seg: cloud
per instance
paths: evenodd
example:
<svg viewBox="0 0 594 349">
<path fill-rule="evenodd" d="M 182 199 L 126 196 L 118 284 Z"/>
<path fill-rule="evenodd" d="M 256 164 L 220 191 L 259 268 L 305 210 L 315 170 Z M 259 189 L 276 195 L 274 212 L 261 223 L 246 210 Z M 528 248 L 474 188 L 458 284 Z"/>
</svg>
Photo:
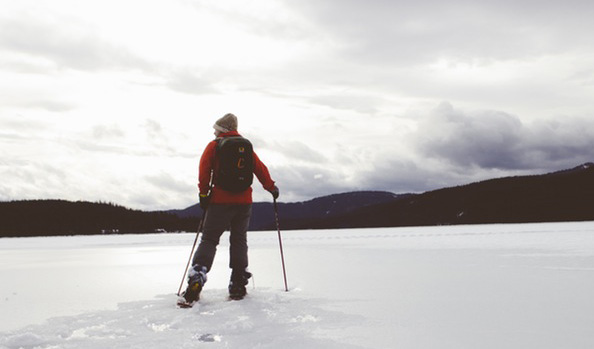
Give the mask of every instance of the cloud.
<svg viewBox="0 0 594 349">
<path fill-rule="evenodd" d="M 590 119 L 583 119 L 567 118 L 564 120 L 547 120 L 535 122 L 530 126 L 532 126 L 527 132 L 525 147 L 526 151 L 526 161 L 533 166 L 540 164 L 551 164 L 556 167 L 561 166 L 571 166 L 586 162 L 590 162 L 594 160 L 594 154 L 591 149 L 594 149 L 594 120 Z"/>
<path fill-rule="evenodd" d="M 311 163 L 318 164 L 327 162 L 329 160 L 324 155 L 302 142 L 288 140 L 290 141 L 278 142 L 274 142 L 270 144 L 271 149 L 283 155 L 290 164 L 301 163 Z"/>
<path fill-rule="evenodd" d="M 110 125 L 103 124 L 99 124 L 101 125 L 96 125 L 92 127 L 92 133 L 93 139 L 97 140 L 112 139 L 120 139 L 125 137 L 125 132 L 119 125 L 115 124 L 108 124 Z"/>
<path fill-rule="evenodd" d="M 167 85 L 175 91 L 195 95 L 219 93 L 219 91 L 215 86 L 219 80 L 213 74 L 208 72 L 204 73 L 200 73 L 200 68 L 194 68 L 186 67 L 170 73 L 167 78 Z"/>
<path fill-rule="evenodd" d="M 0 71 L 0 77 L 5 79 L 0 84 L 0 111 L 10 110 L 16 113 L 23 111 L 43 112 L 45 111 L 57 114 L 76 110 L 77 106 L 75 102 L 66 102 L 63 96 L 60 96 L 55 86 L 48 87 L 44 92 L 37 87 L 34 82 L 26 87 L 12 79 L 12 72 Z M 31 83 L 33 79 L 31 79 L 27 82 Z M 41 81 L 37 79 L 37 84 Z"/>
<path fill-rule="evenodd" d="M 420 124 L 419 131 L 414 135 L 416 148 L 424 156 L 440 159 L 462 168 L 476 167 L 484 169 L 515 170 L 538 169 L 558 169 L 560 165 L 569 167 L 592 160 L 592 149 L 594 149 L 594 121 L 571 119 L 555 121 L 538 121 L 528 124 L 524 123 L 517 117 L 501 111 L 481 111 L 467 112 L 456 109 L 449 103 L 442 103 Z"/>
<path fill-rule="evenodd" d="M 442 103 L 420 126 L 418 146 L 422 154 L 427 156 L 445 158 L 458 165 L 467 167 L 471 165 L 488 168 L 517 168 L 519 164 L 518 156 L 521 140 L 522 124 L 518 118 L 502 112 L 486 111 L 473 115 L 469 115 L 455 109 L 448 103 Z"/>
<path fill-rule="evenodd" d="M 371 96 L 347 94 L 333 95 L 319 95 L 310 97 L 309 100 L 312 103 L 337 109 L 356 111 L 363 114 L 370 115 L 376 114 L 379 110 L 375 107 L 381 104 L 381 98 L 375 96 Z"/>
<path fill-rule="evenodd" d="M 64 196 L 63 187 L 70 177 L 69 171 L 62 168 L 58 164 L 53 164 L 49 161 L 33 159 L 24 159 L 13 156 L 7 156 L 0 163 L 0 176 L 4 179 L 0 185 L 0 200 L 29 199 L 56 198 L 61 198 Z"/>
<path fill-rule="evenodd" d="M 196 184 L 174 178 L 170 173 L 161 172 L 157 174 L 145 176 L 145 179 L 148 183 L 161 190 L 165 190 L 169 192 L 174 193 L 185 195 L 185 194 L 190 193 L 196 188 Z"/>
<path fill-rule="evenodd" d="M 592 12 L 594 7 L 590 2 L 573 1 L 569 4 L 552 1 L 542 2 L 521 2 L 501 1 L 494 2 L 440 1 L 397 2 L 387 0 L 370 3 L 353 0 L 330 0 L 322 3 L 315 1 L 300 1 L 294 8 L 303 12 L 306 18 L 311 18 L 319 28 L 320 32 L 331 36 L 343 46 L 341 58 L 385 64 L 391 62 L 413 65 L 436 60 L 445 56 L 465 61 L 469 59 L 510 59 L 557 52 L 561 49 L 579 46 L 590 45 L 583 33 L 594 28 L 588 14 Z"/>
<path fill-rule="evenodd" d="M 468 110 L 457 108 L 447 102 L 443 103 L 419 116 L 420 120 L 416 128 L 403 132 L 401 138 L 395 134 L 367 134 L 368 142 L 359 142 L 354 135 L 363 130 L 345 127 L 344 135 L 352 134 L 331 147 L 332 156 L 324 155 L 323 160 L 311 154 L 311 149 L 301 149 L 289 143 L 271 143 L 271 148 L 287 156 L 291 149 L 296 150 L 295 158 L 306 161 L 295 161 L 289 165 L 272 165 L 271 172 L 290 199 L 297 200 L 340 192 L 358 190 L 384 190 L 398 193 L 421 192 L 493 178 L 515 175 L 544 173 L 573 167 L 579 164 L 593 161 L 592 150 L 594 146 L 594 120 L 570 118 L 524 122 L 519 117 L 503 111 L 491 110 Z"/>
<path fill-rule="evenodd" d="M 46 6 L 30 1 L 15 2 L 0 15 L 0 135 L 3 175 L 5 197 L 48 196 L 48 188 L 66 198 L 107 200 L 133 206 L 169 206 L 188 189 L 186 202 L 195 199 L 195 177 L 200 151 L 212 136 L 212 121 L 229 110 L 242 115 L 240 123 L 279 184 L 284 200 L 309 198 L 343 191 L 371 189 L 413 193 L 500 176 L 559 170 L 590 160 L 594 142 L 591 95 L 593 49 L 587 34 L 594 30 L 590 17 L 594 2 L 502 1 L 487 2 L 422 0 L 417 2 L 336 0 L 270 1 L 254 3 L 190 2 L 148 3 L 140 14 L 136 3 L 101 2 L 90 6 L 59 2 Z M 39 179 L 52 169 L 20 163 L 21 158 L 37 164 L 51 164 L 67 177 L 53 173 L 42 191 L 21 178 Z M 439 100 L 450 101 L 435 108 Z M 21 172 L 5 172 L 12 167 Z"/>
<path fill-rule="evenodd" d="M 76 109 L 76 106 L 72 103 L 68 103 L 55 100 L 34 99 L 32 100 L 25 100 L 19 103 L 10 103 L 13 107 L 24 108 L 24 109 L 31 108 L 40 109 L 56 113 L 67 112 Z"/>
<path fill-rule="evenodd" d="M 154 120 L 150 119 L 149 119 L 145 121 L 144 126 L 146 133 L 149 138 L 164 138 L 163 129 L 160 123 Z"/>
<path fill-rule="evenodd" d="M 296 165 L 270 166 L 272 178 L 276 181 L 281 193 L 283 201 L 300 201 L 331 194 L 353 190 L 354 187 L 347 182 L 343 173 L 337 171 L 327 164 L 321 164 L 317 166 L 305 165 Z"/>
<path fill-rule="evenodd" d="M 9 117 L 0 115 L 0 120 L 2 123 L 2 131 L 6 132 L 10 131 L 20 135 L 29 136 L 34 133 L 41 133 L 46 132 L 50 129 L 52 124 L 50 120 L 44 119 L 33 118 L 23 117 Z"/>
<path fill-rule="evenodd" d="M 369 165 L 367 170 L 361 171 L 358 175 L 358 180 L 361 189 L 372 190 L 388 191 L 400 194 L 407 193 L 417 193 L 452 185 L 460 180 L 450 171 L 444 171 L 447 169 L 443 165 L 432 161 L 421 161 L 395 157 L 393 158 L 387 158 Z"/>
<path fill-rule="evenodd" d="M 3 51 L 19 55 L 29 62 L 32 72 L 38 73 L 40 65 L 47 68 L 47 62 L 51 62 L 56 68 L 61 68 L 88 71 L 93 71 L 105 69 L 128 69 L 149 68 L 147 62 L 131 53 L 124 47 L 120 47 L 102 39 L 84 24 L 75 22 L 66 18 L 55 18 L 50 21 L 38 16 L 34 17 L 25 15 L 14 18 L 0 18 L 0 46 Z M 25 70 L 25 65 L 20 67 Z M 60 21 L 60 25 L 55 24 Z"/>
</svg>

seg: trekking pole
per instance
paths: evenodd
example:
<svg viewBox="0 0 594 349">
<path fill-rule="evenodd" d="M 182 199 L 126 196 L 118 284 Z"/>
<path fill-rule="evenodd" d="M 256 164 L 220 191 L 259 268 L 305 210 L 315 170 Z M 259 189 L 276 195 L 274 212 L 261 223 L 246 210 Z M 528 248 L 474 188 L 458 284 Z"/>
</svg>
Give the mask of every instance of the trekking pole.
<svg viewBox="0 0 594 349">
<path fill-rule="evenodd" d="M 288 292 L 288 287 L 286 273 L 284 258 L 282 243 L 280 228 L 278 214 L 278 208 L 276 200 L 277 199 L 273 197 L 274 205 L 275 217 L 277 228 L 279 243 L 281 260 L 282 264 L 283 275 L 284 279 L 285 291 Z"/>
<path fill-rule="evenodd" d="M 177 295 L 180 296 L 182 287 L 183 287 L 184 281 L 186 277 L 191 261 L 197 242 L 199 235 L 202 230 L 204 221 L 205 212 L 203 212 L 196 235 L 194 241 L 190 254 L 184 273 L 178 290 Z"/>
</svg>

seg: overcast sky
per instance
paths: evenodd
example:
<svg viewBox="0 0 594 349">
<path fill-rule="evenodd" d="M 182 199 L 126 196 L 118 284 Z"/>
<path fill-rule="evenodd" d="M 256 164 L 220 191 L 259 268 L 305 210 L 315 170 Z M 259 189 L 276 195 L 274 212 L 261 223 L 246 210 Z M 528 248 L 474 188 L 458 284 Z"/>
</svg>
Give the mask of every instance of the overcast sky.
<svg viewBox="0 0 594 349">
<path fill-rule="evenodd" d="M 281 201 L 292 202 L 329 194 L 357 190 L 384 190 L 396 193 L 419 192 L 503 176 L 543 173 L 572 167 L 594 160 L 594 40 L 594 1 L 518 0 L 462 1 L 337 0 L 259 1 L 127 0 L 78 1 L 0 0 L 0 200 L 45 199 L 104 201 L 144 210 L 184 208 L 197 202 L 196 186 L 199 157 L 213 134 L 212 123 L 229 111 L 239 116 L 239 131 L 250 139 L 281 190 Z M 257 202 L 271 199 L 258 183 L 253 197 Z"/>
</svg>

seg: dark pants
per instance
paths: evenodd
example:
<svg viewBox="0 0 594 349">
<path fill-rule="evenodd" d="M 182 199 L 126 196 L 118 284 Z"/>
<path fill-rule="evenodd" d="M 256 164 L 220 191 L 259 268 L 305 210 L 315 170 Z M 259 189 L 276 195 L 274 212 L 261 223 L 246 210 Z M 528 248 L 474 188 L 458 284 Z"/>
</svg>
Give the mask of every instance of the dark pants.
<svg viewBox="0 0 594 349">
<path fill-rule="evenodd" d="M 230 268 L 244 270 L 248 267 L 248 257 L 247 232 L 252 210 L 252 204 L 241 204 L 237 205 L 229 204 L 210 204 L 206 212 L 204 219 L 202 237 L 197 250 L 193 258 L 193 266 L 205 266 L 209 272 L 212 266 L 221 235 L 227 230 L 230 230 Z"/>
</svg>

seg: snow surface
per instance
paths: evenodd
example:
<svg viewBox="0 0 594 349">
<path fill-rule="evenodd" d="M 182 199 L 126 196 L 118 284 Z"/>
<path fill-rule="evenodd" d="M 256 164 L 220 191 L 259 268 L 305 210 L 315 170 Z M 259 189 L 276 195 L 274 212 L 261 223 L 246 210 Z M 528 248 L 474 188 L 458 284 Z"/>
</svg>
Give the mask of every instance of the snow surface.
<svg viewBox="0 0 594 349">
<path fill-rule="evenodd" d="M 459 226 L 282 232 L 290 292 L 284 292 L 276 232 L 250 232 L 250 270 L 255 274 L 255 284 L 250 284 L 248 297 L 242 301 L 227 301 L 226 288 L 229 275 L 227 244 L 222 244 L 199 305 L 191 309 L 176 309 L 175 304 L 177 292 L 194 237 L 194 233 L 178 234 L 0 239 L 0 348 L 355 348 L 594 348 L 594 222 Z"/>
</svg>

